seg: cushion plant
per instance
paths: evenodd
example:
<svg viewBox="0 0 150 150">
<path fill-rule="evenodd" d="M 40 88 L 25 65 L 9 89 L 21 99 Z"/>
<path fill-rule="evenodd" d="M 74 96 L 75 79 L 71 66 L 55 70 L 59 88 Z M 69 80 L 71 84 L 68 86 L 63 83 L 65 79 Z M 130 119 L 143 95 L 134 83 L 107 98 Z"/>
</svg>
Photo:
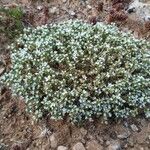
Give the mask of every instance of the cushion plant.
<svg viewBox="0 0 150 150">
<path fill-rule="evenodd" d="M 12 68 L 10 72 L 4 74 L 2 78 L 3 82 L 11 88 L 14 94 L 24 97 L 29 112 L 33 113 L 36 118 L 42 117 L 44 113 L 49 113 L 52 119 L 62 119 L 66 116 L 68 116 L 72 122 L 79 122 L 83 120 L 90 120 L 94 117 L 102 117 L 106 120 L 111 117 L 121 118 L 125 118 L 129 116 L 135 116 L 141 113 L 145 114 L 148 118 L 150 115 L 150 59 L 150 44 L 144 40 L 135 39 L 130 33 L 126 33 L 119 31 L 119 29 L 113 25 L 107 25 L 100 23 L 93 25 L 77 20 L 74 21 L 70 20 L 60 23 L 41 26 L 42 27 L 24 29 L 24 33 L 10 46 L 11 52 Z"/>
</svg>

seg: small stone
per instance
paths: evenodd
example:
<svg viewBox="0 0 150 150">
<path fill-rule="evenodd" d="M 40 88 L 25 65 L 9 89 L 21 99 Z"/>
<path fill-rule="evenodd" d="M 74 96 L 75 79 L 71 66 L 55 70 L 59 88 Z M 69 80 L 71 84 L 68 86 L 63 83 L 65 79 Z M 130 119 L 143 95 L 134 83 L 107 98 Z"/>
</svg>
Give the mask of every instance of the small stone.
<svg viewBox="0 0 150 150">
<path fill-rule="evenodd" d="M 97 141 L 93 140 L 88 142 L 87 141 L 86 149 L 89 150 L 103 150 L 103 148 L 100 144 L 99 145 Z"/>
<path fill-rule="evenodd" d="M 121 146 L 119 142 L 115 141 L 114 141 L 109 145 L 108 150 L 120 150 L 121 148 Z"/>
<path fill-rule="evenodd" d="M 109 146 L 110 145 L 110 141 L 106 141 L 106 146 Z"/>
<path fill-rule="evenodd" d="M 21 144 L 17 143 L 15 143 L 11 146 L 10 150 L 22 150 L 22 148 Z"/>
<path fill-rule="evenodd" d="M 128 122 L 124 121 L 126 122 L 123 122 L 123 126 L 127 128 L 129 127 L 129 126 Z M 123 31 L 126 32 L 128 31 Z"/>
<path fill-rule="evenodd" d="M 128 133 L 126 132 L 124 133 L 116 136 L 120 139 L 127 139 L 130 135 L 129 131 Z"/>
<path fill-rule="evenodd" d="M 0 68 L 0 75 L 2 75 L 4 73 L 5 69 L 6 68 Z"/>
<path fill-rule="evenodd" d="M 148 137 L 149 141 L 150 139 L 150 134 Z"/>
<path fill-rule="evenodd" d="M 52 148 L 56 148 L 58 143 L 57 138 L 56 140 L 55 134 L 52 134 L 50 137 L 51 146 Z"/>
<path fill-rule="evenodd" d="M 94 138 L 92 135 L 88 133 L 86 137 L 88 138 L 86 139 L 93 140 Z"/>
<path fill-rule="evenodd" d="M 84 145 L 86 142 L 87 141 L 83 138 L 82 137 L 81 141 Z"/>
<path fill-rule="evenodd" d="M 134 144 L 135 142 L 133 137 L 131 137 L 127 139 L 127 141 L 130 147 L 134 147 Z"/>
<path fill-rule="evenodd" d="M 49 129 L 46 128 L 44 129 L 43 130 L 39 136 L 37 137 L 40 138 L 48 137 L 49 134 L 50 136 L 51 131 L 50 133 Z"/>
<path fill-rule="evenodd" d="M 0 59 L 0 66 L 4 64 L 3 60 Z"/>
<path fill-rule="evenodd" d="M 9 149 L 12 150 L 26 150 L 28 146 L 31 142 L 31 138 L 28 139 L 23 141 L 17 141 L 17 143 L 12 144 L 11 148 Z"/>
<path fill-rule="evenodd" d="M 131 128 L 134 132 L 138 132 L 139 131 L 138 127 L 134 124 L 133 125 L 132 123 Z"/>
<path fill-rule="evenodd" d="M 87 134 L 87 130 L 83 128 L 81 128 L 80 131 L 83 136 L 85 136 Z"/>
<path fill-rule="evenodd" d="M 135 9 L 133 8 L 131 8 L 126 11 L 130 14 L 135 12 Z"/>
<path fill-rule="evenodd" d="M 73 11 L 69 11 L 69 15 L 74 16 L 77 14 Z"/>
<path fill-rule="evenodd" d="M 145 21 L 150 21 L 150 16 L 145 16 Z"/>
<path fill-rule="evenodd" d="M 110 134 L 110 137 L 115 140 L 117 139 L 117 133 L 114 131 L 113 130 Z"/>
<path fill-rule="evenodd" d="M 128 146 L 128 144 L 126 144 L 125 143 L 124 148 L 127 148 Z"/>
<path fill-rule="evenodd" d="M 46 143 L 48 144 L 42 146 L 42 150 L 50 150 L 51 146 L 50 142 Z"/>
<path fill-rule="evenodd" d="M 58 12 L 58 11 L 57 7 L 53 7 L 49 9 L 49 12 L 52 14 L 54 14 Z"/>
<path fill-rule="evenodd" d="M 43 6 L 39 6 L 41 5 L 37 6 L 38 11 L 39 10 L 42 10 Z"/>
<path fill-rule="evenodd" d="M 90 10 L 92 9 L 92 6 L 91 5 L 87 5 L 87 9 Z"/>
<path fill-rule="evenodd" d="M 104 142 L 104 141 L 102 137 L 98 135 L 96 138 L 100 143 L 101 144 L 105 143 Z"/>
<path fill-rule="evenodd" d="M 76 143 L 73 147 L 72 150 L 85 150 L 85 149 L 84 145 L 80 142 Z"/>
<path fill-rule="evenodd" d="M 146 118 L 145 120 L 144 118 L 140 120 L 140 122 L 143 128 L 146 124 Z"/>
<path fill-rule="evenodd" d="M 56 149 L 59 150 L 68 150 L 68 148 L 64 146 L 60 146 Z"/>
<path fill-rule="evenodd" d="M 139 38 L 140 36 L 140 35 L 139 31 L 136 31 L 136 29 L 133 33 L 133 34 L 135 38 Z"/>
<path fill-rule="evenodd" d="M 66 3 L 68 1 L 66 0 L 62 0 L 63 3 Z"/>
</svg>

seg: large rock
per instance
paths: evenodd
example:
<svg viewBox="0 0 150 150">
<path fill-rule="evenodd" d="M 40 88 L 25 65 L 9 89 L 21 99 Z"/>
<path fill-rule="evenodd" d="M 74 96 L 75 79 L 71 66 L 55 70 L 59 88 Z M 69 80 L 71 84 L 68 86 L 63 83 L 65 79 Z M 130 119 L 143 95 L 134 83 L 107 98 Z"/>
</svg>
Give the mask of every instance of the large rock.
<svg viewBox="0 0 150 150">
<path fill-rule="evenodd" d="M 72 150 L 86 150 L 84 146 L 81 142 L 76 143 L 73 147 Z"/>
<path fill-rule="evenodd" d="M 99 145 L 97 141 L 93 140 L 88 142 L 87 141 L 86 148 L 88 150 L 103 150 L 103 148 L 100 144 Z"/>
<path fill-rule="evenodd" d="M 133 0 L 132 3 L 131 2 L 128 8 L 128 10 L 127 10 L 129 15 L 128 15 L 130 19 L 135 20 L 143 21 L 147 20 L 146 21 L 150 20 L 150 1 L 148 0 L 142 0 L 144 1 L 140 0 L 142 1 L 137 0 Z"/>
</svg>

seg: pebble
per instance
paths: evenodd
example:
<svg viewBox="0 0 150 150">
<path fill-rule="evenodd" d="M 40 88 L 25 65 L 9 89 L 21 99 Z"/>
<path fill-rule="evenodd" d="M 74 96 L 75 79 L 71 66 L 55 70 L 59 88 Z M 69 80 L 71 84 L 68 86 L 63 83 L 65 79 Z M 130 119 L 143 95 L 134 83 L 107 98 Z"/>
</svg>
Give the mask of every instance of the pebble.
<svg viewBox="0 0 150 150">
<path fill-rule="evenodd" d="M 48 137 L 46 136 L 50 135 L 51 131 L 50 133 L 49 129 L 45 128 L 38 137 L 41 138 Z"/>
<path fill-rule="evenodd" d="M 42 10 L 43 6 L 39 6 L 41 5 L 37 6 L 38 11 L 39 10 Z"/>
<path fill-rule="evenodd" d="M 51 146 L 50 141 L 49 143 L 49 140 L 47 144 L 42 146 L 42 150 L 50 150 Z M 30 150 L 30 149 L 29 148 L 29 150 Z"/>
<path fill-rule="evenodd" d="M 133 125 L 132 123 L 131 128 L 134 132 L 138 132 L 139 131 L 138 127 L 134 124 Z"/>
<path fill-rule="evenodd" d="M 2 60 L 0 58 L 0 66 L 4 64 Z"/>
<path fill-rule="evenodd" d="M 68 1 L 66 0 L 62 0 L 63 3 L 66 3 Z"/>
<path fill-rule="evenodd" d="M 104 142 L 102 137 L 98 135 L 96 138 L 100 143 L 101 144 L 105 143 Z"/>
<path fill-rule="evenodd" d="M 133 147 L 135 142 L 133 137 L 131 137 L 127 139 L 127 143 L 128 142 L 130 147 Z"/>
<path fill-rule="evenodd" d="M 58 146 L 57 150 L 68 150 L 68 148 L 64 146 Z"/>
<path fill-rule="evenodd" d="M 121 139 L 127 139 L 130 135 L 129 131 L 128 134 L 126 131 L 125 133 L 117 135 L 118 138 Z"/>
<path fill-rule="evenodd" d="M 88 133 L 86 137 L 87 137 L 87 139 L 93 140 L 95 138 L 90 134 Z"/>
<path fill-rule="evenodd" d="M 145 16 L 145 21 L 150 21 L 150 16 Z"/>
<path fill-rule="evenodd" d="M 108 146 L 108 150 L 120 150 L 121 148 L 121 146 L 119 142 L 118 141 L 114 141 Z"/>
<path fill-rule="evenodd" d="M 81 141 L 84 145 L 86 142 L 87 141 L 83 138 L 82 137 Z"/>
<path fill-rule="evenodd" d="M 5 70 L 5 68 L 0 68 L 0 75 L 2 75 Z"/>
<path fill-rule="evenodd" d="M 150 139 L 150 134 L 148 137 L 149 141 Z"/>
<path fill-rule="evenodd" d="M 58 11 L 57 7 L 53 7 L 49 9 L 49 12 L 52 14 L 58 13 L 59 9 Z"/>
<path fill-rule="evenodd" d="M 117 140 L 117 133 L 114 131 L 113 130 L 110 134 L 110 137 L 115 140 L 116 138 Z"/>
<path fill-rule="evenodd" d="M 81 142 L 76 143 L 73 147 L 72 150 L 86 150 L 84 146 Z"/>
<path fill-rule="evenodd" d="M 87 130 L 83 128 L 81 128 L 80 131 L 83 136 L 87 135 Z"/>
<path fill-rule="evenodd" d="M 92 9 L 92 6 L 91 5 L 87 5 L 87 9 L 90 10 Z"/>
<path fill-rule="evenodd" d="M 123 126 L 127 128 L 129 127 L 129 126 L 128 122 L 124 121 L 126 122 L 123 122 Z M 126 32 L 128 31 L 123 31 Z"/>
<path fill-rule="evenodd" d="M 10 150 L 22 150 L 23 149 L 20 143 L 15 143 L 11 146 Z"/>
<path fill-rule="evenodd" d="M 93 140 L 88 142 L 87 141 L 86 149 L 89 150 L 103 150 L 103 148 L 100 144 L 99 145 L 97 141 Z"/>
<path fill-rule="evenodd" d="M 52 148 L 56 148 L 58 143 L 57 138 L 56 140 L 55 134 L 52 134 L 50 137 L 51 146 Z"/>
<path fill-rule="evenodd" d="M 70 12 L 69 10 L 69 15 L 74 16 L 77 14 L 75 12 L 71 10 Z"/>
<path fill-rule="evenodd" d="M 106 146 L 109 146 L 110 145 L 110 141 L 106 141 Z"/>
</svg>

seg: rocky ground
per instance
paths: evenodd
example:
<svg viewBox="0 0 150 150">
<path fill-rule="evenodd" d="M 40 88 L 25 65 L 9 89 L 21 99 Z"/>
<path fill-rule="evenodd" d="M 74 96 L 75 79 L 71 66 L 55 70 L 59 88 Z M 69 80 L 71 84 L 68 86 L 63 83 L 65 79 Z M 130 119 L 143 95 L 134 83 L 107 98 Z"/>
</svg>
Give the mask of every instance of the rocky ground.
<svg viewBox="0 0 150 150">
<path fill-rule="evenodd" d="M 100 120 L 96 120 L 93 122 L 87 122 L 81 125 L 76 126 L 69 123 L 66 120 L 62 121 L 57 121 L 49 120 L 48 117 L 38 122 L 34 122 L 31 116 L 24 111 L 26 107 L 24 101 L 11 96 L 11 91 L 3 88 L 0 95 L 0 150 L 72 150 L 150 150 L 150 120 L 147 120 L 141 116 L 137 118 L 129 118 L 125 120 L 112 120 L 107 124 L 103 124 Z M 149 11 L 150 6 L 149 1 L 140 2 L 135 0 L 130 3 L 130 0 L 120 0 L 49 0 L 45 1 L 25 0 L 1 0 L 0 5 L 8 8 L 20 6 L 23 10 L 25 15 L 22 19 L 23 26 L 35 26 L 70 19 L 74 19 L 78 18 L 93 24 L 99 21 L 107 23 L 115 22 L 118 27 L 125 32 L 130 30 L 136 38 L 145 38 L 146 40 L 150 40 L 150 34 Z M 0 67 L 0 73 L 1 75 L 10 64 L 9 57 L 9 53 L 6 48 L 11 42 L 8 38 L 3 35 L 0 35 L 0 58 L 1 62 Z"/>
</svg>

